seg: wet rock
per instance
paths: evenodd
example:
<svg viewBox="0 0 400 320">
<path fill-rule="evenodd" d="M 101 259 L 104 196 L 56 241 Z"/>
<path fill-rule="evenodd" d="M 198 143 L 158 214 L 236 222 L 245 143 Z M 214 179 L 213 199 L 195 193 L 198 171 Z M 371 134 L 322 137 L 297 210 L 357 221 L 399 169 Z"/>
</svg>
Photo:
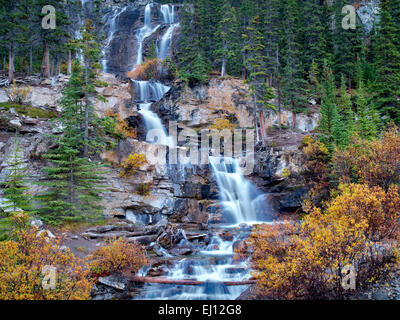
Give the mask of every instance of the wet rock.
<svg viewBox="0 0 400 320">
<path fill-rule="evenodd" d="M 176 256 L 178 256 L 189 255 L 193 253 L 193 249 L 187 247 L 185 248 L 174 248 L 169 251 L 172 254 Z"/>
<path fill-rule="evenodd" d="M 142 236 L 130 237 L 126 239 L 130 242 L 137 242 L 144 245 L 148 245 L 157 240 L 157 235 L 145 235 L 147 236 Z"/>
<path fill-rule="evenodd" d="M 18 119 L 14 119 L 9 122 L 9 123 L 12 127 L 19 128 L 23 125 L 21 123 Z"/>
</svg>

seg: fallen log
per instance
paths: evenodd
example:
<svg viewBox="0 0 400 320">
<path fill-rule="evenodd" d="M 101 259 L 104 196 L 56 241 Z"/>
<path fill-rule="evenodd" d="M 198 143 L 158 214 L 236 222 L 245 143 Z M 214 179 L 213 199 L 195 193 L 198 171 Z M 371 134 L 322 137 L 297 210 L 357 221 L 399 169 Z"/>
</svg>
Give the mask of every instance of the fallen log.
<svg viewBox="0 0 400 320">
<path fill-rule="evenodd" d="M 149 283 L 167 284 L 174 285 L 202 285 L 208 282 L 205 281 L 187 280 L 178 280 L 168 279 L 157 277 L 147 277 L 135 276 L 131 276 L 130 279 L 132 282 Z M 248 285 L 257 283 L 256 282 L 256 280 L 244 280 L 242 281 L 231 281 L 215 282 L 222 285 L 229 286 Z"/>
</svg>

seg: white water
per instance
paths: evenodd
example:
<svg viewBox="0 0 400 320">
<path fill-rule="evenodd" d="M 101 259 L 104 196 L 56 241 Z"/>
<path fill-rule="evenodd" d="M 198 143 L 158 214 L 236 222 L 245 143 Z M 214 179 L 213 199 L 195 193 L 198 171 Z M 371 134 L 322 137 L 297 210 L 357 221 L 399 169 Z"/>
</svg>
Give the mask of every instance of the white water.
<svg viewBox="0 0 400 320">
<path fill-rule="evenodd" d="M 107 72 L 107 64 L 106 51 L 109 47 L 112 41 L 117 30 L 116 26 L 117 24 L 117 20 L 121 15 L 123 13 L 127 10 L 128 6 L 123 8 L 116 6 L 118 7 L 113 7 L 113 8 L 110 14 L 106 19 L 108 20 L 106 21 L 110 20 L 110 28 L 108 32 L 108 36 L 106 42 L 106 43 L 102 51 L 103 57 L 102 61 L 101 61 L 103 72 Z"/>
<path fill-rule="evenodd" d="M 143 63 L 143 41 L 148 37 L 152 35 L 160 26 L 160 25 L 155 26 L 157 27 L 152 28 L 151 18 L 151 14 L 152 4 L 147 4 L 145 8 L 144 24 L 142 28 L 139 29 L 136 36 L 138 40 L 138 52 L 137 56 L 136 65 L 139 65 Z"/>
<path fill-rule="evenodd" d="M 238 224 L 253 221 L 257 221 L 257 212 L 261 201 L 264 201 L 264 196 L 259 194 L 253 185 L 249 181 L 245 179 L 242 173 L 239 162 L 237 159 L 215 157 L 209 157 L 211 167 L 217 182 L 220 194 L 220 200 L 225 212 L 229 215 L 230 220 L 234 223 Z"/>
</svg>

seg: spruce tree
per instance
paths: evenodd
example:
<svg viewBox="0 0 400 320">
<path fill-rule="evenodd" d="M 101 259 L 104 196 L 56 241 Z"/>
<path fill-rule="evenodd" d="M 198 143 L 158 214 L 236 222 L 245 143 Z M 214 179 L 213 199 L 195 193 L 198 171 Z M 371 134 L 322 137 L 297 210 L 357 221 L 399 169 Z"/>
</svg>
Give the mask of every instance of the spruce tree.
<svg viewBox="0 0 400 320">
<path fill-rule="evenodd" d="M 379 119 L 377 114 L 373 106 L 367 102 L 369 100 L 362 81 L 360 81 L 359 86 L 357 92 L 356 104 L 357 108 L 357 132 L 360 137 L 364 139 L 370 139 L 376 137 L 378 131 Z"/>
<path fill-rule="evenodd" d="M 341 75 L 341 81 L 340 96 L 338 100 L 338 109 L 340 126 L 338 146 L 344 147 L 348 145 L 355 131 L 354 114 L 352 107 L 351 95 L 348 92 L 345 76 Z"/>
<path fill-rule="evenodd" d="M 59 146 L 45 156 L 52 165 L 42 169 L 46 174 L 45 181 L 41 182 L 42 186 L 46 187 L 46 191 L 38 197 L 42 205 L 38 210 L 45 221 L 54 224 L 59 224 L 70 221 L 84 221 L 97 216 L 102 212 L 100 193 L 103 189 L 101 184 L 104 171 L 101 164 L 82 155 L 82 146 L 85 141 L 85 135 L 81 125 L 85 122 L 85 110 L 82 100 L 82 89 L 85 85 L 84 70 L 77 59 L 74 64 L 69 84 L 63 92 L 63 96 L 61 104 L 63 109 L 60 120 L 64 128 L 63 136 L 52 136 Z"/>
<path fill-rule="evenodd" d="M 227 65 L 231 58 L 235 55 L 234 47 L 235 40 L 234 38 L 237 33 L 237 16 L 235 8 L 231 6 L 228 0 L 224 0 L 222 11 L 223 11 L 222 18 L 218 25 L 218 28 L 216 34 L 216 39 L 218 39 L 217 47 L 215 51 L 215 55 L 217 59 L 221 61 L 221 76 L 224 77 L 227 71 Z"/>
<path fill-rule="evenodd" d="M 16 135 L 14 142 L 14 147 L 10 157 L 9 156 L 8 162 L 9 166 L 7 168 L 9 172 L 2 184 L 4 188 L 3 190 L 3 194 L 6 200 L 3 203 L 2 209 L 8 214 L 13 214 L 21 210 L 29 213 L 33 213 L 33 209 L 30 196 L 26 191 L 30 189 L 26 185 L 26 180 L 27 176 L 26 172 L 26 166 L 22 159 L 22 151 L 19 145 L 19 141 Z"/>
<path fill-rule="evenodd" d="M 397 36 L 399 31 L 396 27 L 392 14 L 390 5 L 391 1 L 386 0 L 382 0 L 380 7 L 380 20 L 374 42 L 374 63 L 376 71 L 376 80 L 372 87 L 373 97 L 373 101 L 377 111 L 383 116 L 386 122 L 393 120 L 396 124 L 400 124 L 400 103 L 399 99 L 400 95 L 400 54 L 399 49 L 395 46 Z"/>
<path fill-rule="evenodd" d="M 333 151 L 336 144 L 340 143 L 341 138 L 341 134 L 340 119 L 337 107 L 337 103 L 336 94 L 337 91 L 333 74 L 331 69 L 325 60 L 321 83 L 321 116 L 319 126 L 319 130 L 322 135 L 321 139 L 328 147 L 330 151 Z"/>
<path fill-rule="evenodd" d="M 299 24 L 299 13 L 297 3 L 295 0 L 286 0 L 284 3 L 283 16 L 284 26 L 282 30 L 283 47 L 282 54 L 282 62 L 283 66 L 282 73 L 282 99 L 285 106 L 292 110 L 293 114 L 293 128 L 296 128 L 296 113 L 307 111 L 308 100 L 307 99 L 307 83 L 305 79 L 305 75 L 303 65 L 301 62 L 301 46 L 298 34 Z"/>
</svg>

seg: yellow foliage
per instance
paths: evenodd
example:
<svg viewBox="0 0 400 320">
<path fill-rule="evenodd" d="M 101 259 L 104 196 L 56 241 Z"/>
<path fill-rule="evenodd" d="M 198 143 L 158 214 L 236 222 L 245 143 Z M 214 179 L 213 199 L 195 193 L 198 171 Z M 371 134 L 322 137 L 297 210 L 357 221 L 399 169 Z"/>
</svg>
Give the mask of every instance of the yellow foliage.
<svg viewBox="0 0 400 320">
<path fill-rule="evenodd" d="M 44 233 L 37 235 L 38 231 L 37 227 L 21 230 L 13 234 L 13 239 L 5 242 L 0 242 L 0 300 L 83 300 L 90 299 L 90 294 L 93 283 L 90 277 L 90 272 L 87 261 L 74 256 L 69 249 L 61 250 L 61 238 L 54 239 L 46 237 Z M 45 266 L 56 267 L 56 283 L 54 289 L 43 289 L 42 282 L 46 273 L 42 274 L 42 271 Z"/>
<path fill-rule="evenodd" d="M 121 177 L 128 177 L 136 173 L 138 169 L 140 169 L 143 165 L 147 163 L 146 156 L 143 154 L 132 153 L 129 156 L 121 165 L 122 170 L 120 174 Z"/>
<path fill-rule="evenodd" d="M 31 87 L 29 86 L 17 86 L 14 82 L 9 88 L 5 89 L 5 91 L 10 101 L 14 103 L 22 104 L 26 104 L 30 96 L 31 92 Z"/>
<path fill-rule="evenodd" d="M 346 293 L 340 285 L 342 277 L 341 272 L 344 266 L 351 265 L 357 266 L 357 287 L 367 284 L 378 274 L 388 269 L 387 256 L 398 256 L 395 249 L 389 246 L 385 254 L 378 250 L 370 250 L 377 247 L 377 241 L 390 240 L 398 235 L 400 212 L 400 199 L 397 187 L 392 186 L 386 194 L 381 188 L 373 188 L 363 185 L 341 185 L 339 189 L 340 194 L 329 202 L 324 213 L 309 202 L 305 205 L 309 214 L 298 224 L 286 222 L 272 226 L 260 226 L 251 235 L 249 244 L 253 249 L 251 260 L 254 271 L 254 276 L 258 281 L 258 288 L 261 295 L 278 299 L 306 299 L 337 298 Z M 238 252 L 243 256 L 246 252 Z"/>
<path fill-rule="evenodd" d="M 287 178 L 291 176 L 291 171 L 287 168 L 285 168 L 282 173 L 282 177 Z"/>
<path fill-rule="evenodd" d="M 211 130 L 216 130 L 221 131 L 226 129 L 229 130 L 234 130 L 236 126 L 232 123 L 226 118 L 217 118 L 214 123 L 208 128 Z"/>
<path fill-rule="evenodd" d="M 115 273 L 129 273 L 133 272 L 136 273 L 140 268 L 148 263 L 145 253 L 145 248 L 137 243 L 135 242 L 131 243 L 122 238 L 117 240 L 110 240 L 107 246 L 99 248 L 90 255 L 89 260 L 91 260 L 91 270 L 95 275 L 100 276 L 109 275 Z"/>
</svg>

